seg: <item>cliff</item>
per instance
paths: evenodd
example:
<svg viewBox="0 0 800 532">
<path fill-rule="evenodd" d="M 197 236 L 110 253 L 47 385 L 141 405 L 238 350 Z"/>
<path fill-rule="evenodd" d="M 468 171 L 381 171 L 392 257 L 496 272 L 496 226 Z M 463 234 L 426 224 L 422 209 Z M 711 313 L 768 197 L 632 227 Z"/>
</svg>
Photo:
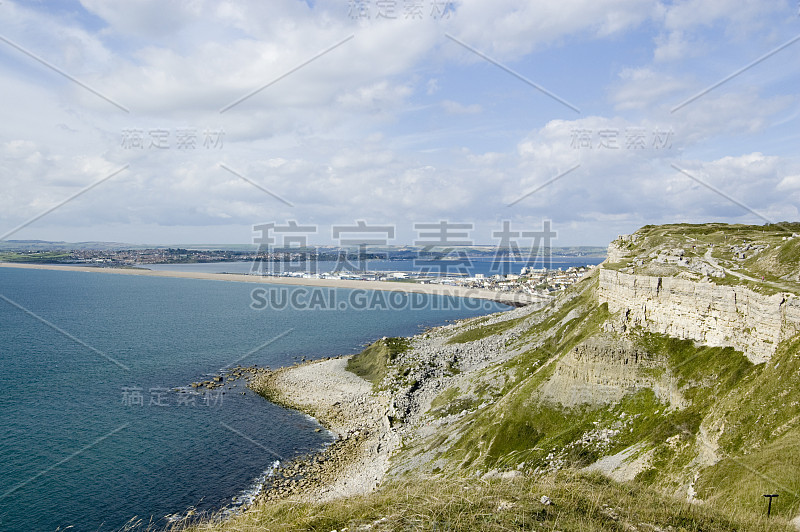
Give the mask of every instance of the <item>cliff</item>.
<svg viewBox="0 0 800 532">
<path fill-rule="evenodd" d="M 599 275 L 598 297 L 600 302 L 607 302 L 612 313 L 621 312 L 621 327 L 638 326 L 653 332 L 696 341 L 708 346 L 729 346 L 744 353 L 754 363 L 764 363 L 773 356 L 780 342 L 795 335 L 800 329 L 800 299 L 792 294 L 761 295 L 743 286 L 722 286 L 709 282 L 699 282 L 673 277 L 658 277 L 623 273 L 615 270 L 601 269 Z"/>
<path fill-rule="evenodd" d="M 585 404 L 606 404 L 618 402 L 627 395 L 651 389 L 659 401 L 681 409 L 686 404 L 673 377 L 662 371 L 666 364 L 662 357 L 655 356 L 628 340 L 611 337 L 597 336 L 579 344 L 559 360 L 551 377 L 540 389 L 544 398 L 567 407 L 573 407 Z"/>
<path fill-rule="evenodd" d="M 418 522 L 385 510 L 352 518 L 351 509 L 366 500 L 365 507 L 396 508 L 409 498 L 409 490 L 430 489 L 408 510 L 433 527 L 459 529 L 430 502 L 441 500 L 445 479 L 462 478 L 455 494 L 482 493 L 496 485 L 512 487 L 464 529 L 485 528 L 490 519 L 506 528 L 584 530 L 787 530 L 791 522 L 800 522 L 800 342 L 800 224 L 757 226 L 685 225 L 648 226 L 613 242 L 606 263 L 542 307 L 531 306 L 434 328 L 407 340 L 383 339 L 353 358 L 352 367 L 370 368 L 371 393 L 388 404 L 382 426 L 398 444 L 390 451 L 388 470 L 376 492 L 363 499 L 344 499 L 336 511 L 314 505 L 306 514 L 323 515 L 325 528 L 390 525 L 398 529 Z M 590 484 L 591 502 L 576 502 L 573 488 L 561 490 L 572 476 Z M 534 492 L 527 523 L 501 519 Z M 268 504 L 251 516 L 260 523 L 282 523 L 285 515 Z M 765 518 L 764 493 L 781 494 L 770 518 Z M 631 505 L 624 508 L 612 502 L 614 489 L 631 495 Z M 475 507 L 469 506 L 459 516 L 476 517 Z"/>
</svg>

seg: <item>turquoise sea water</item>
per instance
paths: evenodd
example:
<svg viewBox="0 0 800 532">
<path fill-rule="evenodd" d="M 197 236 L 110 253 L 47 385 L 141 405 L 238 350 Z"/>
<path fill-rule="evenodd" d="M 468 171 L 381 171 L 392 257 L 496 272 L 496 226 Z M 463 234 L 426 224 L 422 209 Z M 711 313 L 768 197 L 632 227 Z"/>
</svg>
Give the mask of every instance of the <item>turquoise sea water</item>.
<svg viewBox="0 0 800 532">
<path fill-rule="evenodd" d="M 116 530 L 135 516 L 163 525 L 166 514 L 185 513 L 190 506 L 205 511 L 222 508 L 253 487 L 255 480 L 277 461 L 321 448 L 332 438 L 311 419 L 271 404 L 246 390 L 242 381 L 222 394 L 193 395 L 184 391 L 191 382 L 206 379 L 232 364 L 280 367 L 301 359 L 359 352 L 364 344 L 383 336 L 408 335 L 449 320 L 507 309 L 490 301 L 457 309 L 439 304 L 423 309 L 361 311 L 356 309 L 256 311 L 250 307 L 252 284 L 6 268 L 0 270 L 0 420 L 0 530 L 53 530 L 73 526 L 72 530 Z M 336 301 L 348 301 L 346 289 Z"/>
</svg>

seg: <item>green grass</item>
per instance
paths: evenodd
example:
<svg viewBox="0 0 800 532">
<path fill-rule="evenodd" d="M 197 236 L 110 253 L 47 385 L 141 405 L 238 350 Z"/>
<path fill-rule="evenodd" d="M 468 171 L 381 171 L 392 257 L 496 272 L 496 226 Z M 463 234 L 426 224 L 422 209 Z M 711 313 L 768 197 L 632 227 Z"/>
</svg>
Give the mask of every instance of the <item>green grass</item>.
<svg viewBox="0 0 800 532">
<path fill-rule="evenodd" d="M 422 445 L 453 466 L 467 470 L 512 469 L 524 462 L 526 469 L 547 463 L 550 451 L 568 449 L 559 455 L 569 466 L 578 467 L 638 444 L 652 453 L 651 467 L 638 476 L 646 484 L 678 490 L 689 478 L 684 468 L 697 457 L 696 439 L 703 421 L 725 416 L 726 429 L 720 441 L 723 451 L 732 453 L 699 482 L 707 496 L 719 501 L 736 500 L 741 504 L 752 498 L 752 489 L 768 489 L 741 481 L 749 470 L 740 466 L 744 455 L 753 462 L 752 470 L 773 463 L 777 466 L 765 469 L 783 486 L 794 487 L 795 462 L 800 463 L 800 439 L 782 435 L 800 433 L 800 387 L 791 385 L 800 375 L 800 340 L 780 346 L 778 354 L 769 365 L 753 365 L 742 353 L 729 347 L 711 347 L 640 330 L 629 331 L 629 338 L 640 349 L 664 365 L 646 370 L 653 379 L 673 379 L 688 405 L 679 408 L 660 402 L 649 388 L 627 395 L 619 403 L 568 409 L 541 401 L 539 389 L 550 377 L 559 359 L 576 345 L 599 333 L 601 324 L 610 317 L 607 307 L 597 305 L 593 280 L 583 288 L 579 285 L 564 295 L 567 299 L 560 307 L 543 309 L 539 318 L 531 315 L 529 329 L 521 334 L 515 346 L 536 345 L 495 369 L 493 375 L 507 375 L 506 384 L 491 395 L 495 402 L 455 423 L 460 435 L 455 444 L 445 448 L 436 448 L 445 441 L 440 437 Z M 477 403 L 477 382 L 445 391 L 436 399 L 432 414 L 454 413 Z M 619 427 L 622 419 L 625 426 L 606 449 L 574 444 L 589 430 Z M 788 518 L 800 502 L 791 495 L 782 495 Z M 757 512 L 759 500 L 747 508 Z"/>
<path fill-rule="evenodd" d="M 761 495 L 768 493 L 780 493 L 776 511 L 789 518 L 800 512 L 800 400 L 800 388 L 796 385 L 800 370 L 800 336 L 780 344 L 775 355 L 768 363 L 755 366 L 730 393 L 719 399 L 712 416 L 720 424 L 724 424 L 724 432 L 719 435 L 719 450 L 722 460 L 703 474 L 699 483 L 700 496 L 716 500 L 726 500 L 743 507 L 760 508 L 764 505 Z"/>
<path fill-rule="evenodd" d="M 68 253 L 60 252 L 44 252 L 28 253 L 2 252 L 0 255 L 0 262 L 38 263 L 43 263 L 47 264 L 52 263 L 57 263 L 68 262 L 72 260 L 72 256 Z"/>
<path fill-rule="evenodd" d="M 619 452 L 632 445 L 644 443 L 647 448 L 655 449 L 655 462 L 666 472 L 673 473 L 692 458 L 688 452 L 678 456 L 666 447 L 665 441 L 677 435 L 682 443 L 695 437 L 702 421 L 711 411 L 716 401 L 750 380 L 756 369 L 743 354 L 731 348 L 695 346 L 693 342 L 637 330 L 631 338 L 638 348 L 663 362 L 663 366 L 646 370 L 656 378 L 666 378 L 667 373 L 674 377 L 689 405 L 681 410 L 660 402 L 652 390 L 647 389 L 625 396 L 618 404 L 587 406 L 569 409 L 541 401 L 539 389 L 550 377 L 558 360 L 575 346 L 600 332 L 600 325 L 609 318 L 607 305 L 596 305 L 593 289 L 572 294 L 573 298 L 522 334 L 528 342 L 547 337 L 535 347 L 505 363 L 502 368 L 513 376 L 499 392 L 497 402 L 469 416 L 462 421 L 463 432 L 456 444 L 445 450 L 443 456 L 454 464 L 471 469 L 515 466 L 520 463 L 542 464 L 550 450 L 568 447 L 569 451 L 564 457 L 571 466 L 584 466 L 603 456 Z M 620 420 L 625 420 L 625 429 L 604 449 L 574 444 L 583 434 L 596 428 L 619 427 Z M 452 412 L 463 409 L 460 401 L 471 392 L 449 389 L 435 400 L 436 405 L 453 404 Z M 565 322 L 570 312 L 575 318 Z"/>
<path fill-rule="evenodd" d="M 620 484 L 599 476 L 564 472 L 557 475 L 538 478 L 484 481 L 461 476 L 446 477 L 438 476 L 412 477 L 395 481 L 368 495 L 352 497 L 317 504 L 288 500 L 257 505 L 244 514 L 223 522 L 208 522 L 188 527 L 186 531 L 269 531 L 400 530 L 505 531 L 510 530 L 605 531 L 656 530 L 720 532 L 743 531 L 789 531 L 786 521 L 778 518 L 767 519 L 762 512 L 752 512 L 742 508 L 720 509 L 712 505 L 694 505 L 659 493 L 651 488 L 635 483 Z M 552 503 L 545 505 L 540 501 L 546 495 Z M 172 530 L 181 530 L 180 524 Z"/>
<path fill-rule="evenodd" d="M 682 248 L 686 257 L 700 257 L 713 246 L 713 256 L 723 266 L 751 277 L 758 281 L 751 281 L 728 274 L 725 278 L 712 277 L 710 281 L 723 286 L 745 286 L 762 294 L 771 295 L 781 291 L 800 292 L 800 284 L 780 278 L 786 276 L 795 277 L 800 266 L 800 239 L 782 240 L 800 229 L 800 223 L 784 223 L 779 224 L 751 225 L 704 224 L 680 224 L 657 226 L 645 226 L 636 232 L 639 238 L 636 242 L 616 243 L 629 252 L 631 257 L 644 258 L 647 265 L 651 254 L 663 249 Z M 748 251 L 746 260 L 735 259 L 730 247 L 746 243 L 769 246 L 758 253 Z M 662 264 L 658 264 L 652 275 L 673 275 L 684 268 L 679 268 L 673 273 L 667 273 Z M 627 265 L 630 259 L 621 263 L 604 265 L 608 269 L 617 270 Z M 648 267 L 643 270 L 637 269 L 637 273 L 647 273 Z"/>
<path fill-rule="evenodd" d="M 712 283 L 723 286 L 739 286 L 747 288 L 759 294 L 770 296 L 785 291 L 781 288 L 764 283 L 747 279 L 743 279 L 732 275 L 726 275 L 724 278 L 716 277 L 712 278 Z M 764 275 L 766 281 L 779 282 L 786 284 L 783 280 L 771 275 Z M 752 276 L 757 274 L 752 271 L 742 272 Z"/>
<path fill-rule="evenodd" d="M 541 310 L 543 318 L 522 334 L 522 343 L 546 337 L 541 344 L 526 351 L 500 366 L 504 373 L 509 376 L 495 403 L 465 418 L 463 422 L 464 431 L 454 446 L 444 453 L 445 458 L 472 469 L 511 466 L 525 461 L 540 460 L 553 448 L 563 447 L 593 427 L 592 422 L 597 419 L 593 408 L 568 410 L 539 400 L 539 388 L 551 375 L 557 360 L 579 343 L 598 331 L 600 324 L 608 318 L 608 305 L 597 305 L 592 288 L 596 284 L 596 280 L 569 288 L 569 301 L 556 310 L 549 308 Z M 569 457 L 574 465 L 586 465 L 598 457 L 590 452 L 581 454 L 579 448 L 576 455 Z M 459 397 L 450 397 L 452 392 L 446 391 L 449 401 L 457 401 Z M 568 321 L 564 320 L 571 312 L 575 317 Z"/>
<path fill-rule="evenodd" d="M 629 266 L 629 261 L 625 260 L 621 262 L 611 263 L 604 263 L 602 268 L 617 271 Z"/>
<path fill-rule="evenodd" d="M 713 347 L 697 345 L 691 340 L 684 340 L 639 330 L 636 334 L 636 342 L 650 354 L 664 358 L 670 371 L 678 380 L 678 386 L 685 390 L 697 388 L 708 389 L 707 393 L 697 399 L 704 400 L 709 393 L 718 396 L 731 390 L 747 375 L 754 369 L 754 365 L 741 352 L 729 347 Z"/>
<path fill-rule="evenodd" d="M 480 396 L 463 394 L 458 387 L 453 387 L 446 390 L 432 400 L 429 412 L 432 416 L 436 418 L 459 413 L 464 410 L 469 410 L 474 408 L 480 401 Z"/>
<path fill-rule="evenodd" d="M 800 478 L 797 473 L 800 469 L 800 429 L 794 428 L 779 438 L 743 456 L 732 456 L 724 459 L 704 472 L 698 484 L 699 497 L 712 500 L 721 505 L 748 509 L 753 512 L 764 511 L 767 503 L 762 494 L 774 493 L 779 495 L 778 499 L 773 501 L 773 513 L 788 519 L 795 517 L 800 511 Z"/>
<path fill-rule="evenodd" d="M 778 257 L 781 262 L 795 264 L 800 263 L 800 239 L 796 238 L 787 242 L 780 246 L 778 253 Z"/>
<path fill-rule="evenodd" d="M 750 378 L 747 386 L 741 386 L 720 403 L 721 416 L 726 420 L 726 430 L 719 442 L 726 450 L 733 452 L 738 449 L 749 451 L 768 443 L 794 427 L 800 426 L 800 389 L 797 385 L 797 380 L 800 373 L 800 336 L 779 344 L 776 354 L 768 363 L 760 365 Z"/>
<path fill-rule="evenodd" d="M 524 318 L 509 319 L 492 324 L 475 327 L 457 334 L 448 340 L 447 344 L 454 344 L 471 342 L 491 336 L 499 334 L 513 327 L 522 321 Z"/>
<path fill-rule="evenodd" d="M 566 328 L 580 328 L 575 326 L 582 322 L 573 320 L 564 324 L 554 333 L 554 329 L 566 318 L 569 313 L 575 310 L 584 315 L 592 308 L 596 308 L 599 304 L 597 300 L 596 291 L 598 284 L 598 274 L 593 272 L 579 283 L 571 286 L 560 296 L 567 301 L 558 308 L 552 303 L 537 312 L 540 317 L 539 321 L 534 323 L 522 333 L 517 341 L 517 345 L 523 346 L 540 336 L 558 336 L 563 334 Z"/>
<path fill-rule="evenodd" d="M 800 386 L 800 337 L 783 343 L 769 364 L 752 365 L 742 353 L 729 347 L 711 347 L 630 328 L 624 336 L 659 365 L 640 369 L 637 375 L 677 387 L 685 405 L 662 403 L 652 389 L 635 389 L 616 402 L 568 408 L 544 401 L 541 387 L 550 379 L 560 360 L 578 344 L 598 335 L 610 342 L 619 335 L 601 330 L 602 323 L 617 319 L 597 299 L 598 276 L 594 273 L 559 296 L 558 300 L 530 316 L 487 325 L 485 317 L 463 323 L 472 329 L 457 331 L 447 343 L 467 343 L 502 333 L 524 322 L 527 328 L 506 346 L 521 353 L 501 364 L 488 367 L 440 393 L 430 404 L 433 418 L 483 407 L 444 427 L 429 438 L 411 442 L 400 453 L 429 452 L 428 468 L 445 474 L 431 477 L 415 471 L 392 481 L 372 494 L 319 505 L 283 502 L 260 506 L 229 523 L 209 530 L 352 530 L 369 524 L 375 530 L 421 529 L 472 530 L 656 530 L 788 530 L 785 521 L 800 512 Z M 642 228 L 638 243 L 628 245 L 634 253 L 648 253 L 657 247 L 697 247 L 697 256 L 711 243 L 715 250 L 744 241 L 780 241 L 782 230 L 772 226 L 680 225 Z M 633 446 L 650 457 L 649 466 L 630 483 L 619 484 L 597 476 L 578 475 L 573 470 Z M 347 368 L 378 386 L 398 354 L 410 346 L 401 339 L 385 339 L 373 344 L 350 360 Z M 695 487 L 706 505 L 691 505 L 663 493 L 684 493 L 696 470 L 701 428 L 717 431 L 720 462 L 701 471 Z M 551 453 L 569 469 L 553 476 L 482 482 L 472 474 L 490 469 L 530 471 L 553 462 Z M 770 254 L 743 264 L 749 275 L 777 255 L 781 261 L 797 261 L 800 239 L 769 248 Z M 605 446 L 584 442 L 582 436 L 597 429 L 620 430 Z M 773 510 L 779 517 L 766 521 L 764 493 L 780 493 Z M 540 495 L 547 494 L 556 504 L 547 507 L 538 502 Z M 411 367 L 400 367 L 398 376 L 414 374 Z M 728 278 L 723 284 L 754 284 Z"/>
<path fill-rule="evenodd" d="M 388 366 L 394 359 L 396 355 L 410 349 L 410 341 L 406 338 L 385 338 L 375 342 L 358 354 L 349 359 L 345 369 L 371 382 L 376 388 L 386 375 L 388 371 Z"/>
</svg>

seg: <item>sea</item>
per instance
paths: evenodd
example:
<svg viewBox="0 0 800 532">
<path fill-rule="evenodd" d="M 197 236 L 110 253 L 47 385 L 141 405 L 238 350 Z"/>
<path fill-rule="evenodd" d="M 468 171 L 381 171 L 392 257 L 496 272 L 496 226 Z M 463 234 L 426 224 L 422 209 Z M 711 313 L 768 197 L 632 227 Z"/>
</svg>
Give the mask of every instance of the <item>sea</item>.
<svg viewBox="0 0 800 532">
<path fill-rule="evenodd" d="M 333 437 L 308 416 L 277 406 L 250 392 L 243 381 L 229 382 L 224 388 L 199 394 L 190 384 L 220 375 L 223 369 L 235 365 L 277 368 L 307 359 L 355 353 L 382 336 L 414 335 L 423 329 L 455 320 L 509 309 L 495 302 L 482 301 L 477 305 L 437 305 L 440 296 L 423 295 L 431 305 L 396 308 L 353 307 L 253 309 L 250 283 L 76 272 L 1 268 L 0 279 L 0 531 L 54 530 L 107 531 L 137 522 L 161 527 L 190 513 L 233 512 L 258 492 L 259 481 L 279 462 L 322 449 Z M 244 271 L 250 263 L 215 265 L 179 265 L 172 268 L 193 271 Z M 337 301 L 348 302 L 347 289 L 338 289 Z M 300 290 L 308 287 L 281 287 L 285 290 Z"/>
<path fill-rule="evenodd" d="M 524 267 L 556 269 L 600 264 L 605 257 L 553 257 L 545 261 L 540 257 L 536 260 L 529 261 L 507 260 L 499 261 L 484 257 L 467 259 L 463 264 L 456 260 L 450 261 L 436 261 L 423 265 L 413 259 L 393 260 L 367 260 L 362 263 L 354 261 L 350 263 L 350 270 L 377 272 L 420 272 L 425 268 L 433 274 L 445 275 L 450 274 L 472 276 L 479 273 L 488 276 L 499 274 L 519 274 Z M 213 273 L 249 273 L 254 270 L 275 273 L 298 271 L 313 273 L 325 273 L 340 269 L 349 270 L 335 261 L 326 261 L 290 263 L 272 262 L 255 263 L 251 261 L 172 264 L 147 264 L 141 266 L 147 269 L 169 271 Z"/>
</svg>

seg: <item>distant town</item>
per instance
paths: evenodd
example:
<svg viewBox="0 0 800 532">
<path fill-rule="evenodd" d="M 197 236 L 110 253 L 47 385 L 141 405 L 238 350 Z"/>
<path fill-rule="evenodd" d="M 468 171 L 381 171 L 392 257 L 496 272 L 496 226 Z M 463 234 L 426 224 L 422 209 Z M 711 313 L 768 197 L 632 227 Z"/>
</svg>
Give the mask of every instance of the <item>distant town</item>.
<svg viewBox="0 0 800 532">
<path fill-rule="evenodd" d="M 323 273 L 290 272 L 272 273 L 252 273 L 252 275 L 328 279 L 357 280 L 392 282 L 410 282 L 422 284 L 436 284 L 486 289 L 504 292 L 513 292 L 534 295 L 548 295 L 563 290 L 580 280 L 594 269 L 595 265 L 585 265 L 554 269 L 525 267 L 521 268 L 519 273 L 494 274 L 490 275 L 477 273 L 473 275 L 441 274 L 434 274 L 423 272 L 407 272 L 375 271 L 369 272 L 335 271 Z"/>
<path fill-rule="evenodd" d="M 296 249 L 276 249 L 266 252 L 249 249 L 196 249 L 180 247 L 159 247 L 125 248 L 118 244 L 95 243 L 71 245 L 64 243 L 28 242 L 13 246 L 11 242 L 6 242 L 0 252 L 0 262 L 71 265 L 122 268 L 147 268 L 154 265 L 249 262 L 253 265 L 248 274 L 256 275 L 432 284 L 440 284 L 539 295 L 547 295 L 564 289 L 579 280 L 594 267 L 591 263 L 604 257 L 604 248 L 552 248 L 538 258 L 573 259 L 587 258 L 587 264 L 563 268 L 521 267 L 509 261 L 509 254 L 490 246 L 477 246 L 459 249 L 454 253 L 460 260 L 497 261 L 490 273 L 476 273 L 445 253 L 427 254 L 427 268 L 405 266 L 422 256 L 420 249 L 413 247 L 384 247 L 368 253 L 351 248 L 327 247 Z M 399 271 L 379 271 L 370 267 L 370 261 L 397 261 Z M 322 262 L 334 262 L 335 266 L 327 265 L 328 272 L 320 271 Z M 388 270 L 383 263 L 381 270 Z"/>
</svg>

